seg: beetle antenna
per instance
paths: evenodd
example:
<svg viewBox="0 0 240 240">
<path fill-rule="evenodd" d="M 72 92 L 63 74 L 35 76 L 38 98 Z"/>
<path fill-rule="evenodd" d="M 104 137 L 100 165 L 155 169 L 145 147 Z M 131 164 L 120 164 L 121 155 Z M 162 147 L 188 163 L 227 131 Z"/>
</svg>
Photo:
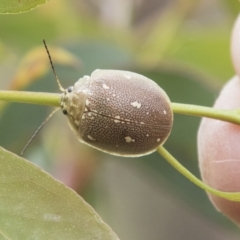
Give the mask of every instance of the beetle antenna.
<svg viewBox="0 0 240 240">
<path fill-rule="evenodd" d="M 51 56 L 49 51 L 45 40 L 43 38 L 43 42 L 48 55 L 48 56 L 51 66 L 52 69 L 56 80 L 60 90 L 61 90 L 63 93 L 65 89 L 63 88 L 57 75 L 52 61 Z"/>
<path fill-rule="evenodd" d="M 38 128 L 30 139 L 27 143 L 23 149 L 21 153 L 22 156 L 24 152 L 29 145 L 39 132 L 42 128 L 49 120 L 59 109 L 60 108 L 58 108 L 54 110 L 44 121 Z"/>
</svg>

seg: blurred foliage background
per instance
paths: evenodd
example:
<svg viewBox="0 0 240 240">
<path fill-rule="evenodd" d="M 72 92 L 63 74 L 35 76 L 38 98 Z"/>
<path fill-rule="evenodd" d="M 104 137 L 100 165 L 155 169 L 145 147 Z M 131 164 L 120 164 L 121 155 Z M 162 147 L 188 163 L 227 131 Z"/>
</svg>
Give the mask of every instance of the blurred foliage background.
<svg viewBox="0 0 240 240">
<path fill-rule="evenodd" d="M 154 80 L 166 91 L 173 102 L 188 103 L 211 106 L 222 85 L 234 75 L 230 54 L 231 31 L 240 7 L 239 1 L 217 0 L 196 0 L 192 1 L 184 0 L 52 0 L 29 12 L 16 15 L 0 15 L 0 88 L 32 91 L 59 92 L 42 43 L 42 37 L 47 41 L 59 77 L 64 87 L 72 86 L 82 75 L 88 75 L 97 68 L 110 69 L 123 69 L 137 72 Z M 140 158 L 120 158 L 104 154 L 80 143 L 68 127 L 67 120 L 59 111 L 47 124 L 25 153 L 25 157 L 43 168 L 64 183 L 74 189 L 90 203 L 100 215 L 113 229 L 121 239 L 127 240 L 164 239 L 173 240 L 180 239 L 211 240 L 239 239 L 240 235 L 238 228 L 214 209 L 204 192 L 192 184 L 172 168 L 156 153 Z M 46 107 L 21 104 L 0 104 L 0 145 L 18 154 L 40 124 L 52 110 Z M 177 159 L 196 175 L 199 176 L 197 159 L 196 136 L 200 119 L 192 117 L 176 115 L 172 133 L 165 146 Z"/>
</svg>

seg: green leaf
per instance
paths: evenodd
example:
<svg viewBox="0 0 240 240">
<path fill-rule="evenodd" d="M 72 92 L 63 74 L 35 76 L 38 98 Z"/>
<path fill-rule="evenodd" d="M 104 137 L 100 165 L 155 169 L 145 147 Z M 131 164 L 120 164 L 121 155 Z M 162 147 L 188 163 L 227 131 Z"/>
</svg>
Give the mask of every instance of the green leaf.
<svg viewBox="0 0 240 240">
<path fill-rule="evenodd" d="M 29 11 L 38 6 L 47 2 L 49 0 L 6 0 L 0 0 L 0 13 L 19 13 Z"/>
<path fill-rule="evenodd" d="M 0 147 L 0 239 L 17 239 L 21 240 L 30 239 L 56 239 L 61 240 L 82 239 L 87 240 L 98 239 L 98 240 L 119 239 L 116 235 L 102 220 L 90 206 L 79 196 L 75 192 L 56 180 L 36 166 L 22 158 L 11 153 Z"/>
</svg>

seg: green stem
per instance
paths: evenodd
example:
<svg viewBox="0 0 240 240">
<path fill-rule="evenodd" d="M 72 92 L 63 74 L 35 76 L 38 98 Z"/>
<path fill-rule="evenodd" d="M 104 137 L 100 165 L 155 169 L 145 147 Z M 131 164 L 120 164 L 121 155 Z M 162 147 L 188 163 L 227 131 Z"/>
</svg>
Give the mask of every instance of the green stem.
<svg viewBox="0 0 240 240">
<path fill-rule="evenodd" d="M 226 110 L 216 109 L 209 107 L 200 106 L 196 105 L 185 104 L 175 103 L 171 103 L 172 108 L 174 113 L 176 113 L 190 115 L 202 117 L 206 117 L 216 119 L 233 123 L 240 125 L 240 109 L 230 110 Z"/>
<path fill-rule="evenodd" d="M 42 105 L 46 105 L 51 106 L 60 107 L 61 94 L 48 93 L 36 92 L 13 91 L 12 91 L 0 91 L 0 102 L 1 100 L 5 101 L 26 103 Z"/>
<path fill-rule="evenodd" d="M 158 149 L 158 151 L 169 163 L 183 175 L 188 179 L 201 188 L 217 196 L 233 201 L 240 201 L 240 192 L 225 192 L 219 191 L 213 188 L 212 188 L 204 183 L 199 179 L 196 177 L 182 165 L 162 146 L 161 145 Z"/>
</svg>

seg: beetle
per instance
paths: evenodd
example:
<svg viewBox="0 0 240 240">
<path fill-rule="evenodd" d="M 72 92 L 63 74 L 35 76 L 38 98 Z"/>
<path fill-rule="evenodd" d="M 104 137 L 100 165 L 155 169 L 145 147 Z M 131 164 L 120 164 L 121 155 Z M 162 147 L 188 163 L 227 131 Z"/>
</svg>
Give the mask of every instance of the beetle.
<svg viewBox="0 0 240 240">
<path fill-rule="evenodd" d="M 171 132 L 173 121 L 173 114 L 170 99 L 162 88 L 149 78 L 133 72 L 116 70 L 96 70 L 89 76 L 85 76 L 81 78 L 72 86 L 64 90 L 61 99 L 61 107 L 62 111 L 68 118 L 70 126 L 77 136 L 80 141 L 100 150 L 114 155 L 130 157 L 135 157 L 150 154 L 163 144 Z"/>
</svg>

